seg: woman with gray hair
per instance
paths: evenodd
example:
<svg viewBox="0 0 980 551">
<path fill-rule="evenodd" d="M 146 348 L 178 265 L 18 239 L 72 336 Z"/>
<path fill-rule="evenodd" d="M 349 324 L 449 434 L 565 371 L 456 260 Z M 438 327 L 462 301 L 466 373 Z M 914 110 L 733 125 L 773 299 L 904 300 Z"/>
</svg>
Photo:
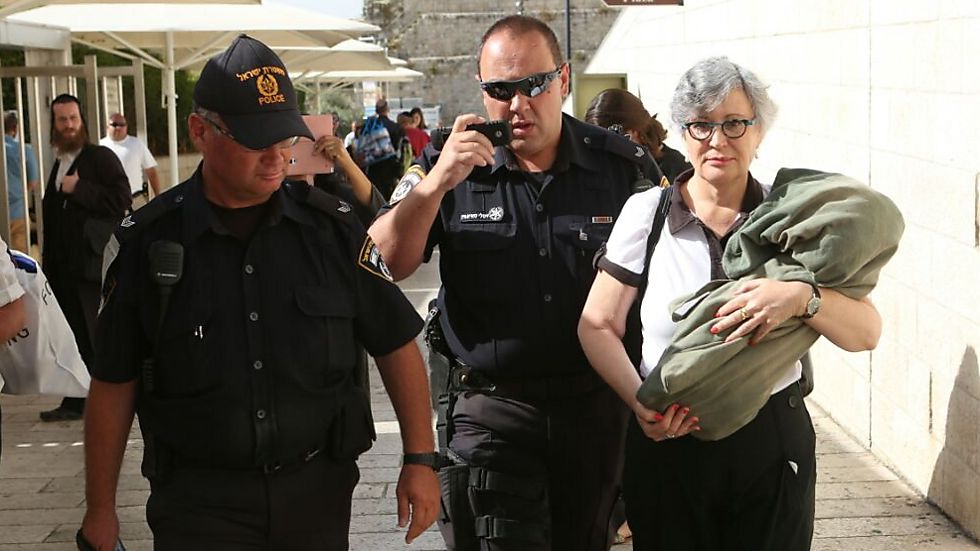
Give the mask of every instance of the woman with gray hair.
<svg viewBox="0 0 980 551">
<path fill-rule="evenodd" d="M 694 168 L 679 176 L 669 189 L 655 188 L 630 198 L 617 220 L 581 318 L 578 335 L 593 366 L 635 413 L 627 436 L 623 494 L 636 550 L 682 549 L 686 551 L 727 549 L 796 551 L 809 549 L 813 530 L 815 473 L 815 433 L 799 389 L 800 368 L 798 363 L 784 373 L 753 421 L 721 440 L 704 440 L 688 436 L 699 431 L 698 412 L 676 403 L 663 411 L 651 411 L 636 400 L 637 390 L 668 347 L 675 327 L 668 305 L 674 298 L 693 292 L 712 279 L 727 279 L 720 260 L 726 244 L 770 190 L 753 178 L 749 170 L 757 150 L 777 111 L 763 83 L 751 72 L 723 57 L 701 60 L 681 77 L 672 101 L 672 121 L 684 137 L 687 155 Z M 781 323 L 795 316 L 842 349 L 856 351 L 875 347 L 881 331 L 881 318 L 869 299 L 854 300 L 831 289 L 812 287 L 808 283 L 760 278 L 744 282 L 717 312 L 710 332 L 729 342 L 746 337 L 754 344 Z M 621 342 L 628 313 L 639 299 L 643 334 L 642 359 L 637 373 Z M 647 248 L 649 235 L 659 236 L 651 257 Z M 655 219 L 664 221 L 659 233 L 651 234 Z"/>
</svg>

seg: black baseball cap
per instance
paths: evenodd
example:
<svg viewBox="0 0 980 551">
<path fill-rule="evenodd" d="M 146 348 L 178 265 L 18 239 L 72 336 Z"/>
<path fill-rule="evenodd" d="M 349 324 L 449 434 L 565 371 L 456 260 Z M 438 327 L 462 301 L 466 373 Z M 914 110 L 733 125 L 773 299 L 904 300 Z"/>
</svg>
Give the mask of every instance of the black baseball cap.
<svg viewBox="0 0 980 551">
<path fill-rule="evenodd" d="M 295 91 L 283 62 L 274 52 L 261 42 L 241 33 L 227 49 L 207 62 L 196 83 L 194 91 L 194 101 L 200 107 L 219 114 L 236 141 L 249 148 L 260 150 L 294 136 L 315 139 L 299 113 Z"/>
</svg>

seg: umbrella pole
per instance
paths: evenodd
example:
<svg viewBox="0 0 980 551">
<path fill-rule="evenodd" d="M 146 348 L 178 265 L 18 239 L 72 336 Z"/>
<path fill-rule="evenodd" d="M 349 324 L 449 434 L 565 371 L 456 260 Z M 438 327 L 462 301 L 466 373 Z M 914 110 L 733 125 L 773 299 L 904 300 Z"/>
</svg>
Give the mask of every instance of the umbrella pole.
<svg viewBox="0 0 980 551">
<path fill-rule="evenodd" d="M 163 72 L 164 82 L 164 90 L 167 113 L 169 160 L 171 187 L 179 184 L 177 137 L 177 124 L 174 57 L 173 33 L 169 31 L 165 34 L 166 42 L 166 66 Z"/>
</svg>

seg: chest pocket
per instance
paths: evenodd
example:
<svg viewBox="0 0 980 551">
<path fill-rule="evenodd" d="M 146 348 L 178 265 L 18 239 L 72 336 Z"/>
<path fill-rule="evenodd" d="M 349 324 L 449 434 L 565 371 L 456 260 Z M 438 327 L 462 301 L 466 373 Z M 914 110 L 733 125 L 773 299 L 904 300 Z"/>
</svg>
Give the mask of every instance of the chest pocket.
<svg viewBox="0 0 980 551">
<path fill-rule="evenodd" d="M 594 278 L 595 272 L 593 261 L 598 250 L 609 238 L 613 226 L 612 219 L 608 222 L 598 221 L 599 217 L 579 215 L 557 217 L 555 221 L 555 234 L 565 245 L 570 247 L 573 253 L 573 265 L 569 266 L 582 290 L 587 293 Z"/>
<path fill-rule="evenodd" d="M 520 262 L 517 257 L 519 253 L 516 246 L 517 234 L 517 226 L 515 222 L 500 222 L 498 223 L 458 223 L 451 226 L 447 236 L 448 248 L 441 253 L 444 262 L 452 273 L 447 279 L 465 282 L 454 290 L 469 294 L 468 298 L 477 302 L 499 302 L 513 296 L 512 284 L 519 276 Z"/>
<path fill-rule="evenodd" d="M 354 324 L 356 311 L 353 294 L 328 287 L 312 286 L 297 286 L 294 291 L 295 304 L 300 313 L 300 323 L 290 331 L 288 355 L 293 356 L 286 360 L 297 366 L 307 366 L 297 371 L 304 385 L 313 388 L 328 387 L 340 380 L 354 367 L 356 355 Z"/>
<path fill-rule="evenodd" d="M 159 338 L 156 350 L 156 362 L 153 372 L 154 393 L 162 398 L 189 398 L 204 395 L 218 388 L 220 384 L 222 363 L 220 359 L 221 352 L 215 348 L 218 338 L 212 330 L 214 318 L 211 300 L 206 296 L 197 296 L 194 301 L 182 301 L 171 299 L 165 320 L 159 331 Z M 142 323 L 152 342 L 156 340 L 158 325 L 158 308 L 148 308 L 143 310 Z"/>
</svg>

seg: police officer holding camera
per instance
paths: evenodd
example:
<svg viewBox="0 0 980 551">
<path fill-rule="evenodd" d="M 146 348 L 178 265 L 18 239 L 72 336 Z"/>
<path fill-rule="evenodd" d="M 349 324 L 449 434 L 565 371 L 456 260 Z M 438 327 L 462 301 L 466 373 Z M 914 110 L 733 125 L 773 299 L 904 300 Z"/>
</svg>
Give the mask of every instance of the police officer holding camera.
<svg viewBox="0 0 980 551">
<path fill-rule="evenodd" d="M 509 121 L 513 138 L 506 147 L 493 147 L 494 126 L 466 129 L 487 120 L 472 114 L 458 117 L 440 152 L 431 146 L 401 180 L 387 208 L 370 229 L 396 279 L 408 276 L 439 247 L 442 284 L 437 301 L 439 313 L 434 341 L 445 340 L 444 352 L 452 366 L 444 397 L 446 441 L 439 444 L 450 460 L 440 470 L 445 510 L 439 524 L 451 550 L 607 550 L 613 535 L 608 523 L 618 487 L 627 412 L 589 366 L 576 337 L 578 319 L 594 275 L 593 258 L 608 235 L 621 208 L 632 193 L 662 179 L 653 159 L 620 136 L 561 114 L 561 104 L 569 89 L 569 71 L 552 30 L 538 19 L 513 15 L 495 23 L 484 35 L 478 58 L 478 75 L 488 119 Z M 634 330 L 630 346 L 639 351 Z"/>
<path fill-rule="evenodd" d="M 371 445 L 373 427 L 367 395 L 355 383 L 358 347 L 364 346 L 375 358 L 399 420 L 406 457 L 397 488 L 399 525 L 409 525 L 406 541 L 411 541 L 433 522 L 438 509 L 438 482 L 430 463 L 434 451 L 424 366 L 414 340 L 422 325 L 417 313 L 392 282 L 378 251 L 347 203 L 301 182 L 284 182 L 287 148 L 299 138 L 312 138 L 297 109 L 295 92 L 281 60 L 263 44 L 243 34 L 204 67 L 194 90 L 195 109 L 188 119 L 189 134 L 204 159 L 192 177 L 124 220 L 107 249 L 112 258 L 106 273 L 85 431 L 87 509 L 80 537 L 97 549 L 112 550 L 119 528 L 114 503 L 119 471 L 134 411 L 138 412 L 145 445 L 143 471 L 152 485 L 146 511 L 156 550 L 347 550 L 352 491 L 360 475 L 354 460 Z"/>
</svg>

